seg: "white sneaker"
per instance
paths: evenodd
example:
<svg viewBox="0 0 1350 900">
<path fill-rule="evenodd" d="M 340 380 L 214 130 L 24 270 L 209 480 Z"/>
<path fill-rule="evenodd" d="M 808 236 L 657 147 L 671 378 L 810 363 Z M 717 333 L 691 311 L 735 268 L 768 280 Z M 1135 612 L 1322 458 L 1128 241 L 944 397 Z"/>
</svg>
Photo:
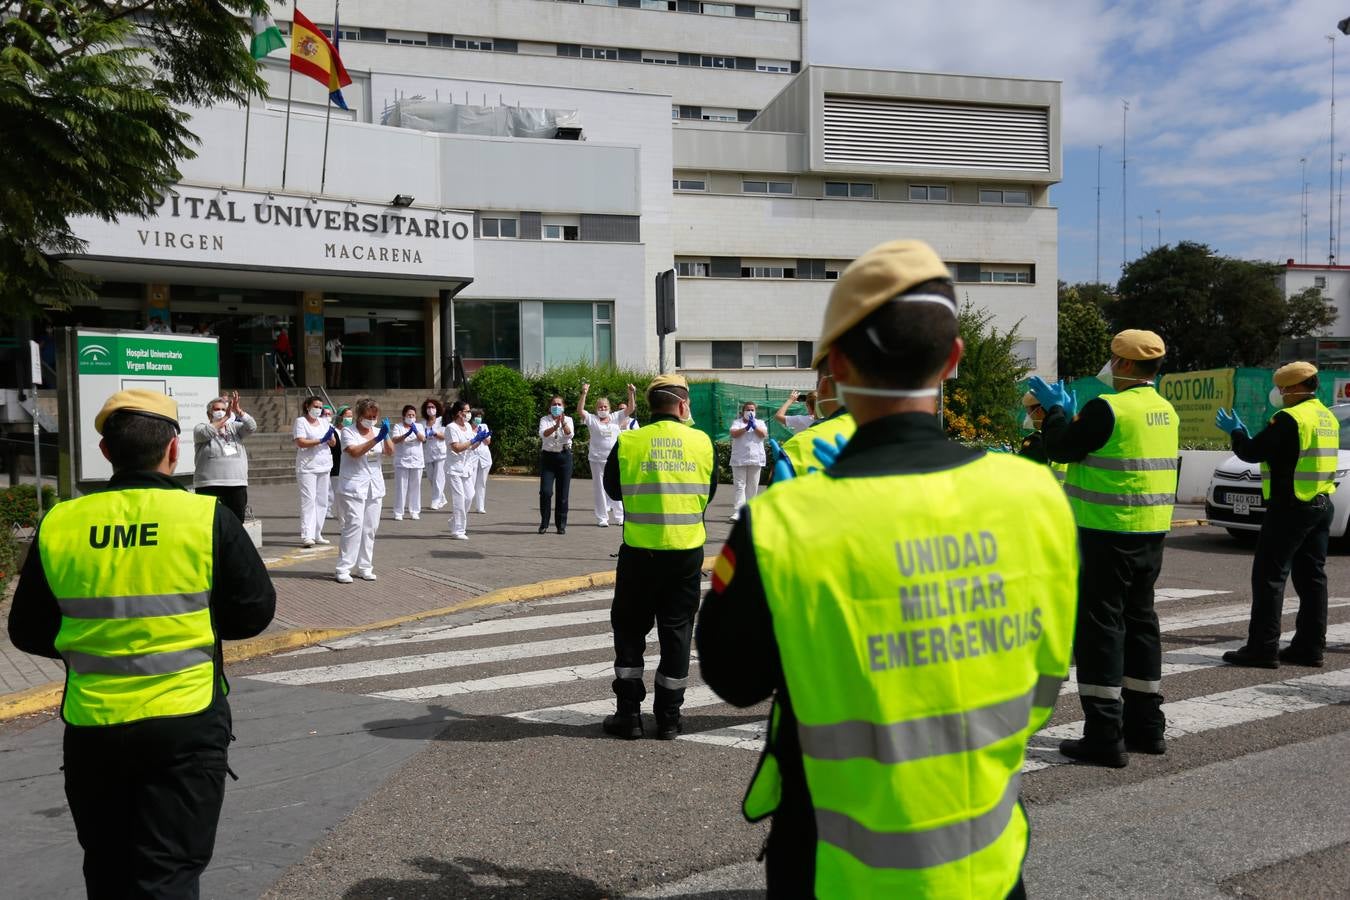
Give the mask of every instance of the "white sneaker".
<svg viewBox="0 0 1350 900">
<path fill-rule="evenodd" d="M 323 545 L 328 545 L 332 542 L 322 536 L 315 537 L 315 543 Z"/>
<path fill-rule="evenodd" d="M 420 514 L 410 514 L 409 517 L 412 520 L 420 520 Z"/>
<path fill-rule="evenodd" d="M 395 514 L 391 517 L 396 521 L 402 521 L 404 517 L 400 514 Z"/>
<path fill-rule="evenodd" d="M 467 534 L 462 532 L 452 533 L 450 536 L 451 539 L 456 540 L 468 540 Z"/>
<path fill-rule="evenodd" d="M 336 582 L 343 584 L 349 584 L 353 583 L 353 579 L 349 573 L 336 573 Z"/>
<path fill-rule="evenodd" d="M 315 540 L 307 538 L 301 541 L 301 546 L 304 548 L 311 548 L 315 546 Z"/>
<path fill-rule="evenodd" d="M 476 514 L 486 514 L 486 509 L 475 509 L 470 511 L 471 513 Z"/>
<path fill-rule="evenodd" d="M 377 580 L 377 576 L 372 570 L 367 570 L 358 573 L 360 578 L 366 581 L 373 581 Z"/>
<path fill-rule="evenodd" d="M 624 519 L 620 518 L 613 523 L 617 526 L 622 526 L 624 523 Z"/>
<path fill-rule="evenodd" d="M 609 527 L 609 522 L 606 520 L 601 520 L 596 524 L 600 527 L 605 528 Z"/>
</svg>

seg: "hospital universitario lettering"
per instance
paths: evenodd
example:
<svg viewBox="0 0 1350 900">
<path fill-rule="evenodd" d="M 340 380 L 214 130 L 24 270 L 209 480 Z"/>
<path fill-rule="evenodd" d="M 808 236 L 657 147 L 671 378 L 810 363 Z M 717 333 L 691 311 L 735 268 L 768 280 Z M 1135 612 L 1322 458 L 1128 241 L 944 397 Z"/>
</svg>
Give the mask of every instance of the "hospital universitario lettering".
<svg viewBox="0 0 1350 900">
<path fill-rule="evenodd" d="M 1042 611 L 1038 606 L 1009 614 L 1004 578 L 994 568 L 999 562 L 998 538 L 988 530 L 905 540 L 895 545 L 899 576 L 898 599 L 902 621 L 918 627 L 866 636 L 865 655 L 873 671 L 938 664 L 1014 650 L 1040 639 Z"/>
<path fill-rule="evenodd" d="M 471 229 L 463 221 L 451 222 L 436 216 L 408 216 L 385 213 L 359 213 L 347 210 L 326 210 L 302 203 L 281 203 L 270 201 L 246 203 L 220 199 L 170 195 L 162 199 L 157 209 L 171 218 L 196 221 L 201 223 L 246 224 L 250 222 L 271 227 L 371 236 L 375 235 L 446 240 L 467 240 Z M 324 243 L 324 258 L 423 263 L 421 248 L 373 245 L 359 241 L 335 241 Z M 226 235 L 185 229 L 137 229 L 141 246 L 218 251 L 226 250 Z"/>
</svg>

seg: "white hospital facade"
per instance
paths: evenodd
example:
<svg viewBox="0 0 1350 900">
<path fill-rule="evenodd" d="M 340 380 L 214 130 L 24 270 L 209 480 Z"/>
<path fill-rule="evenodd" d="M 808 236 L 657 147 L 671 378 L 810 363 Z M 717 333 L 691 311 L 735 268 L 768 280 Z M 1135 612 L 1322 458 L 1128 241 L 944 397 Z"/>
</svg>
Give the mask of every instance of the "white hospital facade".
<svg viewBox="0 0 1350 900">
<path fill-rule="evenodd" d="M 1045 81 L 806 65 L 806 0 L 776 0 L 769 6 L 670 0 L 498 0 L 478 2 L 347 0 L 341 5 L 341 54 L 355 83 L 343 90 L 350 112 L 333 109 L 324 170 L 325 91 L 306 77 L 295 77 L 286 156 L 286 51 L 266 61 L 269 96 L 248 111 L 230 106 L 194 111 L 191 126 L 203 142 L 155 219 L 80 225 L 91 245 L 75 264 L 106 280 L 98 303 L 68 315 L 85 326 L 133 327 L 151 316 L 180 331 L 204 324 L 220 336 L 224 384 L 263 387 L 263 359 L 277 327 L 287 328 L 308 384 L 323 383 L 322 346 L 338 336 L 349 350 L 341 387 L 436 387 L 448 385 L 455 354 L 468 372 L 494 362 L 531 370 L 581 359 L 656 369 L 654 279 L 663 269 L 677 269 L 678 331 L 667 339 L 667 369 L 753 385 L 801 387 L 832 281 L 847 263 L 875 243 L 898 237 L 923 237 L 949 262 L 961 298 L 991 310 L 999 327 L 1020 326 L 1022 352 L 1042 375 L 1055 375 L 1057 216 L 1048 189 L 1061 178 L 1059 83 Z M 331 31 L 333 2 L 307 0 L 304 14 Z"/>
</svg>

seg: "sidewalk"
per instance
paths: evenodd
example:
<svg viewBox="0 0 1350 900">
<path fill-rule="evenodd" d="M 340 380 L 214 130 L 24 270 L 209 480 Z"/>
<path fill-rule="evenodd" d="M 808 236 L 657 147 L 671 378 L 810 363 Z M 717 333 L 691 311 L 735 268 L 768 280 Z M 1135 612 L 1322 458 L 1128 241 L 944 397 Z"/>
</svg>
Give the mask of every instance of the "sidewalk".
<svg viewBox="0 0 1350 900">
<path fill-rule="evenodd" d="M 306 550 L 299 543 L 297 488 L 293 485 L 263 485 L 250 489 L 250 505 L 263 524 L 264 545 L 261 552 L 277 590 L 277 611 L 268 635 L 300 629 L 316 630 L 351 628 L 448 607 L 499 589 L 613 570 L 622 535 L 621 527 L 597 528 L 591 508 L 592 489 L 590 480 L 573 480 L 567 534 L 538 533 L 538 482 L 536 478 L 497 476 L 489 478 L 486 515 L 469 515 L 469 542 L 450 541 L 447 530 L 448 511 L 423 510 L 420 521 L 393 521 L 387 497 L 375 548 L 376 581 L 340 585 L 333 579 L 337 548 L 336 522 L 329 519 L 324 532 L 333 544 Z M 65 668 L 59 661 L 40 659 L 17 651 L 0 629 L 0 697 L 62 680 Z M 730 529 L 729 516 L 734 493 L 730 485 L 720 485 L 708 513 L 708 556 L 717 554 Z M 1203 507 L 1177 506 L 1174 518 L 1180 523 L 1203 518 Z M 0 602 L 0 622 L 7 617 L 8 602 Z"/>
</svg>

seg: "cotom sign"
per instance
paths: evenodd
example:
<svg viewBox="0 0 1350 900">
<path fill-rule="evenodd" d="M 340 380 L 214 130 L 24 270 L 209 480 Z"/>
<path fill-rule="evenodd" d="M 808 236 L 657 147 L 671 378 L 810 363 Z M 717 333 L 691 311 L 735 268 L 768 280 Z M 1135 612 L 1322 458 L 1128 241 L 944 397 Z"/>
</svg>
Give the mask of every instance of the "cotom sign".
<svg viewBox="0 0 1350 900">
<path fill-rule="evenodd" d="M 1180 439 L 1182 443 L 1226 440 L 1226 436 L 1214 425 L 1218 408 L 1231 408 L 1234 404 L 1234 368 L 1163 375 L 1159 383 L 1159 390 L 1177 411 L 1180 422 Z"/>
<path fill-rule="evenodd" d="M 100 436 L 93 425 L 95 417 L 111 394 L 127 389 L 149 390 L 169 395 L 178 402 L 181 437 L 177 474 L 192 474 L 194 467 L 192 429 L 205 419 L 206 404 L 219 395 L 219 363 L 217 337 L 146 333 L 79 330 L 76 334 L 75 369 L 78 377 L 76 423 L 80 461 L 80 480 L 97 481 L 110 479 L 113 470 L 99 449 Z"/>
<path fill-rule="evenodd" d="M 422 209 L 269 193 L 178 185 L 163 198 L 152 215 L 143 219 L 125 218 L 117 224 L 89 218 L 74 219 L 75 234 L 88 242 L 85 258 L 188 264 L 272 270 L 395 275 L 444 280 L 472 278 L 472 213 L 461 211 Z"/>
</svg>

